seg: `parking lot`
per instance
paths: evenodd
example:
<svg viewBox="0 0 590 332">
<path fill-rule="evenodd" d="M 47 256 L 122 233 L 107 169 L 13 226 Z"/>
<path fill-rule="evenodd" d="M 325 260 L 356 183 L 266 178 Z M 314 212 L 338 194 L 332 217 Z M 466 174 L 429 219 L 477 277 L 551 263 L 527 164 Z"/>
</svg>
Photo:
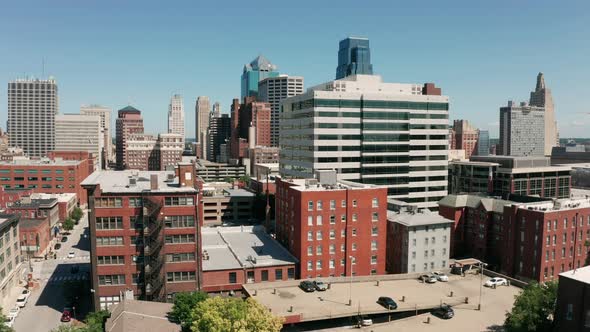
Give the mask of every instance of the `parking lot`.
<svg viewBox="0 0 590 332">
<path fill-rule="evenodd" d="M 257 289 L 254 298 L 269 308 L 273 313 L 283 316 L 299 316 L 299 322 L 311 321 L 367 314 L 389 313 L 386 309 L 375 302 L 381 296 L 389 296 L 397 302 L 398 308 L 391 313 L 404 312 L 408 313 L 436 307 L 443 303 L 451 304 L 460 311 L 467 310 L 474 312 L 478 307 L 481 280 L 479 276 L 469 275 L 465 277 L 451 276 L 448 282 L 439 282 L 432 284 L 426 284 L 414 279 L 379 281 L 378 286 L 376 281 L 359 282 L 347 283 L 333 283 L 328 291 L 322 292 L 305 293 L 296 286 L 292 285 L 281 287 L 278 282 L 274 288 Z M 488 312 L 488 308 L 499 311 L 500 315 L 492 315 L 495 321 L 511 308 L 515 296 L 520 289 L 512 286 L 502 286 L 495 289 L 482 287 L 482 313 Z M 458 313 L 457 316 L 466 316 L 473 317 L 471 313 L 469 315 Z M 462 318 L 448 320 L 454 322 L 462 320 Z M 350 297 L 353 305 L 348 305 Z M 490 279 L 484 276 L 483 281 Z"/>
</svg>

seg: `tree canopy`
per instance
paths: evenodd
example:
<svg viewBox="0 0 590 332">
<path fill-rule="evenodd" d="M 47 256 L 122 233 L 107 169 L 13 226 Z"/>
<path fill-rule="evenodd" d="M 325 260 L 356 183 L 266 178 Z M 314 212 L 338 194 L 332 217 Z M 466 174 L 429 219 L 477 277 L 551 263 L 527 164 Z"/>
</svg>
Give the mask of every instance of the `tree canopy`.
<svg viewBox="0 0 590 332">
<path fill-rule="evenodd" d="M 82 218 L 83 214 L 83 213 L 82 209 L 76 206 L 73 210 L 71 214 L 71 216 L 74 220 L 78 221 Z"/>
<path fill-rule="evenodd" d="M 193 332 L 277 332 L 281 330 L 283 321 L 281 317 L 277 317 L 273 315 L 263 306 L 256 301 L 250 298 L 244 300 L 236 298 L 211 297 L 199 303 L 192 311 L 192 324 L 191 328 Z"/>
<path fill-rule="evenodd" d="M 74 225 L 74 221 L 70 218 L 66 218 L 62 225 L 64 230 L 69 231 L 71 231 L 73 229 Z"/>
<path fill-rule="evenodd" d="M 5 325 L 4 324 L 5 321 L 7 317 L 3 314 L 2 308 L 0 306 L 0 332 L 14 332 L 14 329 Z"/>
<path fill-rule="evenodd" d="M 183 330 L 190 330 L 192 311 L 196 306 L 200 302 L 206 300 L 208 297 L 207 293 L 203 292 L 181 292 L 175 294 L 174 299 L 174 305 L 170 314 L 171 320 L 182 325 Z"/>
<path fill-rule="evenodd" d="M 531 331 L 542 332 L 548 332 L 552 330 L 552 322 L 549 318 L 553 316 L 558 287 L 557 282 L 550 282 L 543 284 L 533 283 L 529 285 L 517 296 L 511 312 L 507 313 L 504 325 L 507 332 L 527 332 Z"/>
</svg>

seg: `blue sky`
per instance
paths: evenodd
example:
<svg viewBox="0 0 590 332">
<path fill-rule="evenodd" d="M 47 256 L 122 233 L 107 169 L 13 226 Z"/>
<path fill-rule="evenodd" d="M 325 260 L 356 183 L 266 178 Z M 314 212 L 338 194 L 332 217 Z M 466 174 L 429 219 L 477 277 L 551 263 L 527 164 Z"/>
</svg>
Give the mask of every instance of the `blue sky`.
<svg viewBox="0 0 590 332">
<path fill-rule="evenodd" d="M 333 79 L 337 62 L 338 41 L 349 35 L 370 37 L 374 71 L 383 76 L 385 81 L 414 83 L 435 82 L 451 100 L 451 119 L 465 118 L 497 135 L 498 108 L 510 100 L 526 100 L 534 87 L 537 72 L 544 71 L 547 84 L 553 91 L 561 137 L 590 137 L 590 95 L 588 91 L 590 72 L 590 2 L 586 1 L 358 1 L 291 1 L 288 5 L 280 1 L 47 1 L 3 1 L 0 5 L 0 80 L 4 82 L 23 76 L 42 76 L 42 59 L 45 59 L 45 76 L 53 75 L 59 83 L 60 113 L 77 113 L 80 105 L 94 103 L 111 107 L 114 112 L 130 103 L 143 111 L 146 131 L 154 133 L 165 131 L 168 102 L 173 92 L 184 95 L 187 136 L 194 136 L 194 106 L 197 95 L 206 95 L 222 104 L 222 112 L 228 112 L 231 99 L 239 96 L 242 66 L 262 53 L 279 67 L 280 72 L 305 77 L 306 87 Z M 0 90 L 0 122 L 5 129 L 7 100 L 5 88 Z"/>
</svg>

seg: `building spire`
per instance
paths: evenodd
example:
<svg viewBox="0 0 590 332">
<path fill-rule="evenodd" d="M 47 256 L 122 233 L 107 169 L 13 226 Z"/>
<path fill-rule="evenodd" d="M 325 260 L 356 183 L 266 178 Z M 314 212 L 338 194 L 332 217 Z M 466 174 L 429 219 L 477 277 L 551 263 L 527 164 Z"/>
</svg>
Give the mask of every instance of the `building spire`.
<svg viewBox="0 0 590 332">
<path fill-rule="evenodd" d="M 538 92 L 544 89 L 545 89 L 545 85 L 544 76 L 542 72 L 539 72 L 538 76 L 537 77 L 536 92 Z"/>
</svg>

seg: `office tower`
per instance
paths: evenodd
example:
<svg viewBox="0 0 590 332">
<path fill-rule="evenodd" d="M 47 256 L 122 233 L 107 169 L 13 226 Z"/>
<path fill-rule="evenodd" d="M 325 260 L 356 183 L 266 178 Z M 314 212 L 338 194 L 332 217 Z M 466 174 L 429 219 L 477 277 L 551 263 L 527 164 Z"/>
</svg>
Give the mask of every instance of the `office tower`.
<svg viewBox="0 0 590 332">
<path fill-rule="evenodd" d="M 487 156 L 489 155 L 490 147 L 490 142 L 489 131 L 487 130 L 479 130 L 479 135 L 477 147 L 477 153 L 475 153 L 479 156 Z"/>
<path fill-rule="evenodd" d="M 247 139 L 250 147 L 259 146 L 271 146 L 271 113 L 270 104 L 266 102 L 262 102 L 254 101 L 254 99 L 249 99 L 245 104 L 241 105 L 240 120 L 240 137 Z"/>
<path fill-rule="evenodd" d="M 241 97 L 242 101 L 246 97 L 252 96 L 256 97 L 258 94 L 258 86 L 259 82 L 266 78 L 278 76 L 277 66 L 273 65 L 270 61 L 260 54 L 251 63 L 244 65 L 243 72 L 241 78 Z"/>
<path fill-rule="evenodd" d="M 128 135 L 126 152 L 127 158 L 127 164 L 126 169 L 130 169 L 146 171 L 165 171 L 182 161 L 182 153 L 184 149 L 183 136 L 173 133 L 159 134 L 157 137 L 151 134 L 139 133 Z"/>
<path fill-rule="evenodd" d="M 304 89 L 304 81 L 303 77 L 297 76 L 280 75 L 277 77 L 269 77 L 259 82 L 257 100 L 267 102 L 271 105 L 271 146 L 275 147 L 279 145 L 279 122 L 280 104 L 284 99 L 303 93 Z"/>
<path fill-rule="evenodd" d="M 422 207 L 436 208 L 436 202 L 447 194 L 448 140 L 448 117 L 449 97 L 441 95 L 441 90 L 430 83 L 422 85 L 418 84 L 384 83 L 379 76 L 357 75 L 325 83 L 308 89 L 306 93 L 283 100 L 280 124 L 280 172 L 284 177 L 311 178 L 315 169 L 336 169 L 340 179 L 363 183 L 388 186 L 388 196 Z"/>
<path fill-rule="evenodd" d="M 466 120 L 454 120 L 453 125 L 453 129 L 450 135 L 454 135 L 454 149 L 463 150 L 465 151 L 465 158 L 469 159 L 472 154 L 477 151 L 477 147 L 479 135 L 478 129 L 474 127 Z"/>
<path fill-rule="evenodd" d="M 543 156 L 545 149 L 545 115 L 544 108 L 526 105 L 526 102 L 521 102 L 519 106 L 514 101 L 509 101 L 507 106 L 500 108 L 500 127 L 499 148 L 498 155 L 521 156 Z"/>
<path fill-rule="evenodd" d="M 341 40 L 339 44 L 338 59 L 338 66 L 336 72 L 336 80 L 341 79 L 347 76 L 360 74 L 365 75 L 373 75 L 373 68 L 371 63 L 369 42 L 368 38 L 349 37 L 348 38 Z"/>
<path fill-rule="evenodd" d="M 122 301 L 122 294 L 130 290 L 141 299 L 151 301 L 164 301 L 178 292 L 195 291 L 201 288 L 200 258 L 199 221 L 197 212 L 198 194 L 194 165 L 188 164 L 180 164 L 175 171 L 110 171 L 96 172 L 81 183 L 90 196 L 88 210 L 91 262 L 91 270 L 92 305 L 95 310 L 108 309 L 111 305 Z"/>
<path fill-rule="evenodd" d="M 44 156 L 55 148 L 55 117 L 58 113 L 58 90 L 56 81 L 52 77 L 46 80 L 34 79 L 20 79 L 8 82 L 8 120 L 7 129 L 10 139 L 10 146 L 22 148 L 25 154 L 31 157 L 40 157 Z"/>
<path fill-rule="evenodd" d="M 221 109 L 220 104 L 219 102 L 215 102 L 213 105 L 210 118 L 216 118 L 221 116 Z"/>
<path fill-rule="evenodd" d="M 116 163 L 118 169 L 125 169 L 127 165 L 127 155 L 126 157 L 127 142 L 129 135 L 133 134 L 144 133 L 143 121 L 140 111 L 131 106 L 128 106 L 118 111 L 118 117 L 116 120 Z"/>
<path fill-rule="evenodd" d="M 181 135 L 184 142 L 185 132 L 185 126 L 184 119 L 185 117 L 183 100 L 181 95 L 176 94 L 172 96 L 170 101 L 168 115 L 168 133 L 171 133 Z"/>
<path fill-rule="evenodd" d="M 538 73 L 535 91 L 531 92 L 529 104 L 532 106 L 544 108 L 544 120 L 545 124 L 544 129 L 545 134 L 544 153 L 546 156 L 550 156 L 553 146 L 559 146 L 559 142 L 557 126 L 554 110 L 554 105 L 551 91 L 545 84 L 543 73 Z"/>
<path fill-rule="evenodd" d="M 201 158 L 206 158 L 206 140 L 207 130 L 209 126 L 209 119 L 211 110 L 209 98 L 206 96 L 200 96 L 197 98 L 195 111 L 196 113 L 196 141 L 200 147 L 201 154 L 197 156 Z"/>
<path fill-rule="evenodd" d="M 163 171 L 173 169 L 175 165 L 182 161 L 182 154 L 184 150 L 184 137 L 179 134 L 168 133 L 166 134 L 159 134 L 156 148 L 159 155 L 159 170 Z"/>
<path fill-rule="evenodd" d="M 101 117 L 97 115 L 65 114 L 55 115 L 55 151 L 86 151 L 92 153 L 92 158 L 96 160 L 95 166 L 99 169 L 102 169 L 102 156 L 104 135 L 101 126 Z"/>
<path fill-rule="evenodd" d="M 226 114 L 221 114 L 221 117 L 215 117 L 211 118 L 208 136 L 208 151 L 207 155 L 209 160 L 215 162 L 220 162 L 221 158 L 221 145 L 226 144 L 226 141 L 229 140 L 231 133 L 231 122 L 230 117 Z"/>
<path fill-rule="evenodd" d="M 85 105 L 80 107 L 80 114 L 85 115 L 93 115 L 100 116 L 101 122 L 101 127 L 103 132 L 103 136 L 102 145 L 104 153 L 103 160 L 105 162 L 105 166 L 108 166 L 108 162 L 113 160 L 112 146 L 111 125 L 111 109 L 109 108 L 98 105 Z"/>
</svg>

